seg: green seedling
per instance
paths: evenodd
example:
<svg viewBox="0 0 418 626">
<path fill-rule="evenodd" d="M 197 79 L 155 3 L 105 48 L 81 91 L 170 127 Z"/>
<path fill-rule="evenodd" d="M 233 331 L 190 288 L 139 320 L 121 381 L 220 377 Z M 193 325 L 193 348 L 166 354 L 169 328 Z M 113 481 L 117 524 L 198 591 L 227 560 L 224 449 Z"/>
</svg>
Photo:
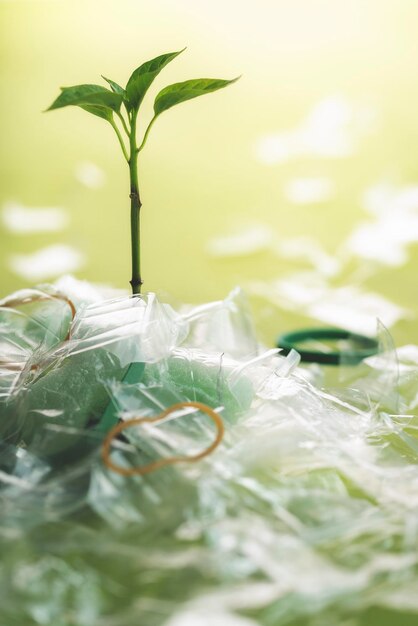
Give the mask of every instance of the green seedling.
<svg viewBox="0 0 418 626">
<path fill-rule="evenodd" d="M 140 252 L 140 211 L 142 206 L 138 180 L 138 156 L 145 146 L 151 129 L 157 118 L 165 111 L 180 103 L 202 95 L 216 91 L 238 80 L 209 79 L 205 78 L 189 80 L 169 85 L 158 93 L 154 102 L 154 115 L 146 128 L 141 141 L 137 141 L 138 112 L 149 87 L 162 69 L 184 50 L 180 51 L 164 54 L 144 63 L 133 72 L 125 88 L 103 76 L 110 88 L 94 84 L 85 84 L 61 88 L 61 93 L 47 111 L 70 106 L 77 106 L 109 122 L 116 134 L 125 159 L 128 163 L 130 176 L 131 234 L 132 270 L 131 285 L 133 294 L 140 293 L 142 284 Z"/>
</svg>

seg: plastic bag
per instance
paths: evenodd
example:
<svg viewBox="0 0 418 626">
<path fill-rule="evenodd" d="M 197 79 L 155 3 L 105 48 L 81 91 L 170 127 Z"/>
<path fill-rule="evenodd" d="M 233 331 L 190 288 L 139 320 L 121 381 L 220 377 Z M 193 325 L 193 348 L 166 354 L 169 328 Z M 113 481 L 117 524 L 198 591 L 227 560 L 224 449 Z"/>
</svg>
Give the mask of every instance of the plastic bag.
<svg viewBox="0 0 418 626">
<path fill-rule="evenodd" d="M 2 427 L 13 420 L 22 425 L 19 435 L 3 437 L 0 473 L 0 601 L 2 621 L 8 624 L 88 625 L 213 626 L 215 618 L 224 626 L 332 625 L 375 626 L 385 623 L 414 624 L 418 614 L 416 587 L 418 583 L 418 447 L 416 419 L 416 359 L 396 362 L 390 341 L 382 335 L 382 352 L 351 377 L 350 388 L 327 389 L 312 383 L 313 377 L 299 365 L 296 352 L 284 357 L 276 350 L 265 350 L 254 338 L 242 295 L 237 292 L 225 301 L 176 314 L 153 298 L 123 298 L 78 308 L 70 340 L 45 350 L 35 345 L 26 362 L 41 365 L 35 372 L 25 365 L 10 394 L 19 407 L 12 416 L 0 408 Z M 105 432 L 98 427 L 110 406 L 116 418 L 127 423 L 138 416 L 156 416 L 176 402 L 204 401 L 222 417 L 225 433 L 222 444 L 198 462 L 171 464 L 149 474 L 125 477 L 105 466 L 101 452 Z M 137 468 L 161 458 L 192 455 L 212 443 L 216 428 L 201 411 L 188 409 L 170 414 L 163 421 L 132 426 L 112 442 L 111 460 L 125 468 Z M 132 361 L 143 364 L 137 379 L 127 376 Z M 20 439 L 26 428 L 33 434 L 29 442 Z"/>
</svg>

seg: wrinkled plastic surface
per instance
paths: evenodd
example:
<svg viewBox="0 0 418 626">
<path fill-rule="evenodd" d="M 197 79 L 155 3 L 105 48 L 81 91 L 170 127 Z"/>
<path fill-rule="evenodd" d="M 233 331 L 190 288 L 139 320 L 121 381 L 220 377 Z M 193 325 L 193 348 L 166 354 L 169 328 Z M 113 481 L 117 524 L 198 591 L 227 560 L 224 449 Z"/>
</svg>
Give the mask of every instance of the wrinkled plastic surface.
<svg viewBox="0 0 418 626">
<path fill-rule="evenodd" d="M 35 309 L 47 329 L 39 336 L 29 320 L 17 326 L 10 312 L 0 310 L 2 395 L 0 401 L 1 454 L 0 459 L 0 623 L 11 626 L 43 624 L 53 626 L 258 626 L 372 626 L 415 625 L 418 620 L 418 423 L 418 348 L 411 346 L 395 351 L 387 331 L 380 327 L 381 352 L 357 369 L 342 365 L 332 390 L 314 368 L 300 369 L 296 352 L 284 357 L 257 344 L 242 294 L 236 291 L 224 301 L 176 313 L 151 295 L 78 305 L 69 340 L 65 341 L 64 309 Z M 100 454 L 104 433 L 97 427 L 110 402 L 119 420 L 156 414 L 181 401 L 202 401 L 219 412 L 227 430 L 221 447 L 198 463 L 170 466 L 147 475 L 126 478 L 104 467 Z M 112 443 L 112 459 L 125 467 L 139 466 L 161 457 L 199 452 L 213 440 L 214 426 L 208 418 L 196 410 L 184 409 L 160 423 L 132 427 Z M 138 382 L 127 381 L 126 372 L 131 362 L 145 364 Z M 19 355 L 19 370 L 9 368 Z"/>
</svg>

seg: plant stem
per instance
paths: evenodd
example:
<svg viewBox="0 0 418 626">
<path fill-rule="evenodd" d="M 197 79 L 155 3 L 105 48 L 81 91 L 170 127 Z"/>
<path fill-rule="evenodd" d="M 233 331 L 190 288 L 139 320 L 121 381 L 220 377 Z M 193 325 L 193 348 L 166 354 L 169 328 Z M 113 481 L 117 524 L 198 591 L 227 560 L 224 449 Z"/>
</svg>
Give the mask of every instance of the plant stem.
<svg viewBox="0 0 418 626">
<path fill-rule="evenodd" d="M 129 130 L 127 125 L 123 116 L 120 112 L 117 112 L 117 114 L 119 118 L 120 119 L 124 130 L 128 137 L 130 136 Z"/>
<path fill-rule="evenodd" d="M 142 142 L 137 150 L 137 152 L 140 152 L 143 148 L 145 145 L 149 133 L 151 129 L 153 124 L 155 121 L 157 117 L 155 114 L 148 126 L 144 135 Z"/>
<path fill-rule="evenodd" d="M 121 135 L 120 132 L 113 119 L 109 120 L 117 136 L 125 158 L 129 164 L 129 160 L 127 152 Z"/>
<path fill-rule="evenodd" d="M 130 188 L 131 210 L 131 240 L 132 262 L 132 277 L 130 283 L 132 287 L 132 294 L 141 294 L 141 286 L 143 282 L 141 276 L 140 253 L 140 216 L 141 202 L 139 193 L 138 176 L 138 152 L 136 144 L 136 125 L 137 117 L 134 112 L 131 121 L 129 166 L 130 174 Z"/>
</svg>

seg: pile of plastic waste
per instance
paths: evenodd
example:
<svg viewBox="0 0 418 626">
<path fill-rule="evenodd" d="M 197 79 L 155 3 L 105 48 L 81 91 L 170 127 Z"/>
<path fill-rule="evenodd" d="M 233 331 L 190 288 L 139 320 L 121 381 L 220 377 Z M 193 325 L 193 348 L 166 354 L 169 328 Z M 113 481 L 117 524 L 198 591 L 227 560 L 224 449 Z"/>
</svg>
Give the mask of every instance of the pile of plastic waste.
<svg viewBox="0 0 418 626">
<path fill-rule="evenodd" d="M 267 350 L 257 343 L 244 295 L 238 289 L 223 301 L 177 311 L 150 295 L 105 299 L 94 288 L 69 281 L 58 291 L 50 286 L 14 294 L 0 303 L 0 624 L 6 626 L 257 626 L 374 626 L 418 624 L 418 348 L 410 345 L 396 352 L 382 329 L 380 353 L 356 368 L 339 368 L 345 383 L 326 389 L 319 367 L 301 368 L 296 351 L 283 358 L 277 349 Z M 199 404 L 216 413 L 223 424 L 221 428 Z M 119 423 L 124 427 L 109 440 L 109 434 Z"/>
</svg>

